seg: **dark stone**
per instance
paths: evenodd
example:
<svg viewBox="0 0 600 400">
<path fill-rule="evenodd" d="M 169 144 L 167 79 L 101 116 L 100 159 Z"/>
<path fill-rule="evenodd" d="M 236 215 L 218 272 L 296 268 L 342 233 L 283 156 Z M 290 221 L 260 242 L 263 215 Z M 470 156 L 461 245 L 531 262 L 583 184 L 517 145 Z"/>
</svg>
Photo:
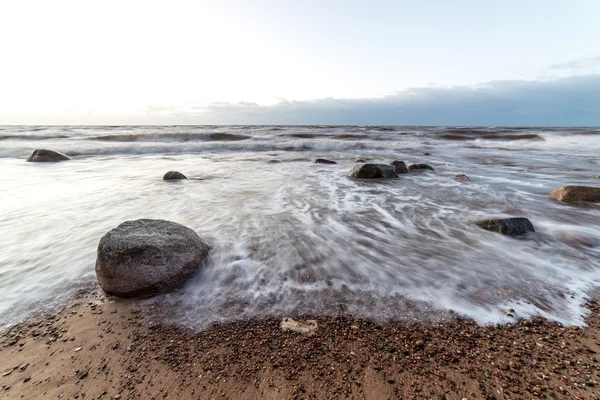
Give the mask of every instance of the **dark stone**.
<svg viewBox="0 0 600 400">
<path fill-rule="evenodd" d="M 554 190 L 550 193 L 550 197 L 562 202 L 600 202 L 600 188 L 584 186 L 564 186 Z"/>
<path fill-rule="evenodd" d="M 406 165 L 403 161 L 397 160 L 393 160 L 395 161 L 390 162 L 390 166 L 391 165 L 395 167 L 395 173 L 399 175 L 400 174 L 408 173 L 408 170 Z"/>
<path fill-rule="evenodd" d="M 281 161 L 276 159 L 272 159 L 267 161 L 268 164 L 272 164 L 281 163 Z"/>
<path fill-rule="evenodd" d="M 435 169 L 426 164 L 412 164 L 408 166 L 408 170 L 411 171 L 416 171 L 433 170 Z"/>
<path fill-rule="evenodd" d="M 354 162 L 361 163 L 365 163 L 366 161 L 362 159 L 358 159 Z"/>
<path fill-rule="evenodd" d="M 348 175 L 349 177 L 361 179 L 369 179 L 390 178 L 394 178 L 397 176 L 395 172 L 395 167 L 390 165 L 382 164 L 358 164 L 353 167 L 350 171 Z"/>
<path fill-rule="evenodd" d="M 484 220 L 476 222 L 479 227 L 494 232 L 513 237 L 516 236 L 531 232 L 535 232 L 533 225 L 527 218 L 519 217 L 511 217 L 513 218 L 494 219 Z"/>
<path fill-rule="evenodd" d="M 28 162 L 55 162 L 69 160 L 71 159 L 66 155 L 52 150 L 42 149 L 37 149 L 25 160 Z"/>
<path fill-rule="evenodd" d="M 187 179 L 187 177 L 181 173 L 177 171 L 169 171 L 164 175 L 163 180 L 182 180 Z"/>
<path fill-rule="evenodd" d="M 327 164 L 338 164 L 334 161 L 319 158 L 315 160 L 314 159 L 314 163 Z"/>
<path fill-rule="evenodd" d="M 432 154 L 428 152 L 427 152 L 422 155 L 426 156 L 430 156 Z"/>
<path fill-rule="evenodd" d="M 162 220 L 141 219 L 123 223 L 103 236 L 99 243 L 95 268 L 99 284 L 106 293 L 124 297 L 131 297 L 166 292 L 182 285 L 199 267 L 211 249 L 193 230 L 173 222 Z"/>
</svg>

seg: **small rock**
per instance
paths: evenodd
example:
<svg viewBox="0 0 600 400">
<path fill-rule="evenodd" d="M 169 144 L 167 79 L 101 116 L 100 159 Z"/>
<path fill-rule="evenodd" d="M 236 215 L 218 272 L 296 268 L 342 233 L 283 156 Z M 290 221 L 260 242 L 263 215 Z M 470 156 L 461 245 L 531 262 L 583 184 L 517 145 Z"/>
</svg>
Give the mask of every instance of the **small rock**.
<svg viewBox="0 0 600 400">
<path fill-rule="evenodd" d="M 317 324 L 316 320 L 310 320 L 303 322 L 296 321 L 290 318 L 284 318 L 280 324 L 280 326 L 283 331 L 287 331 L 287 330 L 299 333 L 306 334 L 313 334 L 317 328 Z"/>
<path fill-rule="evenodd" d="M 428 152 L 427 152 L 422 155 L 426 156 L 430 156 L 432 154 Z"/>
<path fill-rule="evenodd" d="M 70 158 L 66 155 L 52 150 L 42 149 L 37 149 L 25 160 L 28 162 L 57 162 L 61 161 L 70 160 Z"/>
<path fill-rule="evenodd" d="M 273 160 L 268 160 L 267 163 L 270 164 L 281 163 L 281 161 L 276 159 L 271 159 Z"/>
<path fill-rule="evenodd" d="M 408 173 L 408 170 L 406 165 L 403 161 L 397 160 L 393 160 L 395 161 L 390 162 L 390 166 L 391 165 L 395 167 L 395 172 L 398 176 L 400 174 Z"/>
<path fill-rule="evenodd" d="M 187 177 L 181 173 L 177 171 L 169 171 L 164 175 L 163 180 L 183 180 L 187 179 Z"/>
<path fill-rule="evenodd" d="M 74 349 L 74 352 L 78 352 L 82 350 L 82 347 L 78 347 Z"/>
<path fill-rule="evenodd" d="M 362 159 L 358 159 L 354 162 L 360 163 L 364 163 L 367 161 Z"/>
<path fill-rule="evenodd" d="M 513 237 L 521 235 L 530 232 L 535 232 L 533 225 L 527 218 L 519 217 L 513 217 L 515 218 L 492 219 L 479 221 L 475 224 L 484 229 L 494 232 Z"/>
<path fill-rule="evenodd" d="M 358 164 L 353 167 L 349 172 L 348 176 L 352 178 L 363 179 L 369 179 L 396 178 L 395 167 L 390 165 L 380 164 Z"/>
<path fill-rule="evenodd" d="M 550 197 L 556 200 L 567 203 L 572 202 L 600 202 L 600 188 L 584 186 L 564 186 L 554 190 L 550 193 Z"/>
<path fill-rule="evenodd" d="M 455 177 L 455 178 L 465 180 L 469 180 L 468 176 L 467 176 L 464 174 L 457 174 Z"/>
<path fill-rule="evenodd" d="M 24 379 L 23 382 L 24 383 L 26 383 L 30 381 L 31 379 L 31 377 L 28 377 Z"/>
<path fill-rule="evenodd" d="M 435 169 L 430 166 L 426 164 L 412 164 L 408 166 L 408 171 L 422 171 L 429 170 L 433 171 Z"/>
<path fill-rule="evenodd" d="M 314 160 L 314 163 L 325 164 L 337 164 L 337 162 L 325 159 L 319 158 Z"/>
</svg>

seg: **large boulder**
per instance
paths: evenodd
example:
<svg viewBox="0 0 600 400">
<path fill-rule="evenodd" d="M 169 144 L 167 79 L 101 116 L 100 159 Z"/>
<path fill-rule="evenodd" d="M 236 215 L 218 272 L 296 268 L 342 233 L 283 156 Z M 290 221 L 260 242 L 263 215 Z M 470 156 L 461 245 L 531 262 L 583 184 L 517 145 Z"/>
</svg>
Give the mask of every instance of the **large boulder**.
<svg viewBox="0 0 600 400">
<path fill-rule="evenodd" d="M 28 162 L 55 162 L 69 160 L 71 159 L 66 155 L 52 150 L 42 149 L 37 149 L 25 160 Z"/>
<path fill-rule="evenodd" d="M 188 178 L 183 174 L 181 172 L 175 171 L 169 171 L 163 176 L 163 180 L 184 180 Z"/>
<path fill-rule="evenodd" d="M 383 164 L 358 164 L 353 167 L 350 171 L 348 175 L 349 177 L 361 179 L 393 178 L 397 177 L 394 166 Z"/>
<path fill-rule="evenodd" d="M 492 219 L 479 221 L 475 224 L 484 229 L 494 232 L 513 237 L 516 236 L 531 232 L 535 232 L 533 225 L 527 218 L 519 217 L 511 217 L 513 218 Z"/>
<path fill-rule="evenodd" d="M 389 163 L 395 167 L 395 172 L 397 175 L 401 174 L 408 173 L 408 170 L 406 165 L 404 161 L 396 160 L 393 161 Z"/>
<path fill-rule="evenodd" d="M 99 284 L 106 293 L 124 297 L 129 297 L 166 292 L 180 286 L 198 269 L 210 250 L 209 246 L 191 229 L 173 222 L 162 220 L 141 219 L 123 223 L 103 236 L 99 243 L 95 268 Z"/>
<path fill-rule="evenodd" d="M 557 200 L 563 202 L 600 202 L 600 188 L 584 186 L 564 186 L 556 189 L 551 192 L 549 196 Z"/>
<path fill-rule="evenodd" d="M 408 171 L 417 171 L 434 170 L 434 168 L 426 164 L 412 164 L 408 166 Z"/>
</svg>

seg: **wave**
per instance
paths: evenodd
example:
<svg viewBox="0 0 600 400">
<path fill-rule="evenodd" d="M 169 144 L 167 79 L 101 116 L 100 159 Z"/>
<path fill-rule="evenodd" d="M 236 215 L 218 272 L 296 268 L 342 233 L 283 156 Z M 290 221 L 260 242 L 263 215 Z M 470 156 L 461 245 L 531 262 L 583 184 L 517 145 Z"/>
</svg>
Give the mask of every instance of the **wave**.
<svg viewBox="0 0 600 400">
<path fill-rule="evenodd" d="M 45 135 L 44 136 L 38 135 L 2 135 L 4 136 L 0 136 L 0 140 L 37 140 L 60 139 L 66 139 L 71 138 L 71 136 L 65 135 L 55 135 L 51 136 Z"/>
<path fill-rule="evenodd" d="M 479 139 L 498 140 L 503 140 L 507 141 L 514 140 L 545 140 L 537 134 L 500 134 L 485 132 L 479 132 L 475 135 L 475 131 L 471 131 L 471 135 L 461 135 L 452 133 L 448 133 L 440 135 L 441 138 L 449 140 L 453 140 L 462 141 Z"/>
</svg>

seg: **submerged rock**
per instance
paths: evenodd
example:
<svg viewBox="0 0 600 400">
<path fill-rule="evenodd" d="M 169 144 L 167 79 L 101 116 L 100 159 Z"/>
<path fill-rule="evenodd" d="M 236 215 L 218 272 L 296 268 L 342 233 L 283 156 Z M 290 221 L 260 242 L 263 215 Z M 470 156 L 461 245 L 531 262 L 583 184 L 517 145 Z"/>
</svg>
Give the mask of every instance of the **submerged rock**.
<svg viewBox="0 0 600 400">
<path fill-rule="evenodd" d="M 408 170 L 411 171 L 415 171 L 432 170 L 432 171 L 435 169 L 430 166 L 426 164 L 412 164 L 408 166 Z"/>
<path fill-rule="evenodd" d="M 163 180 L 182 180 L 187 179 L 187 177 L 181 173 L 177 171 L 169 171 L 164 175 Z"/>
<path fill-rule="evenodd" d="M 337 164 L 337 162 L 330 160 L 319 158 L 314 160 L 314 163 L 327 164 Z"/>
<path fill-rule="evenodd" d="M 123 223 L 103 236 L 99 243 L 95 268 L 99 284 L 106 293 L 124 297 L 129 297 L 166 292 L 180 286 L 198 269 L 210 250 L 209 246 L 191 229 L 173 222 L 162 220 L 141 219 Z"/>
<path fill-rule="evenodd" d="M 527 218 L 521 217 L 511 217 L 513 218 L 492 219 L 479 221 L 475 224 L 484 229 L 494 232 L 513 237 L 516 236 L 531 232 L 535 232 L 533 225 Z"/>
<path fill-rule="evenodd" d="M 395 167 L 395 173 L 399 175 L 400 174 L 408 173 L 408 170 L 406 165 L 403 161 L 397 160 L 395 160 L 389 163 Z"/>
<path fill-rule="evenodd" d="M 353 167 L 350 171 L 348 175 L 349 177 L 361 179 L 393 178 L 397 177 L 394 166 L 383 164 L 358 164 Z"/>
<path fill-rule="evenodd" d="M 600 202 L 600 188 L 584 186 L 564 186 L 554 190 L 550 193 L 550 197 L 562 202 Z"/>
<path fill-rule="evenodd" d="M 54 162 L 70 160 L 70 157 L 64 154 L 52 150 L 42 149 L 36 149 L 27 159 L 26 161 L 31 162 Z"/>
</svg>

